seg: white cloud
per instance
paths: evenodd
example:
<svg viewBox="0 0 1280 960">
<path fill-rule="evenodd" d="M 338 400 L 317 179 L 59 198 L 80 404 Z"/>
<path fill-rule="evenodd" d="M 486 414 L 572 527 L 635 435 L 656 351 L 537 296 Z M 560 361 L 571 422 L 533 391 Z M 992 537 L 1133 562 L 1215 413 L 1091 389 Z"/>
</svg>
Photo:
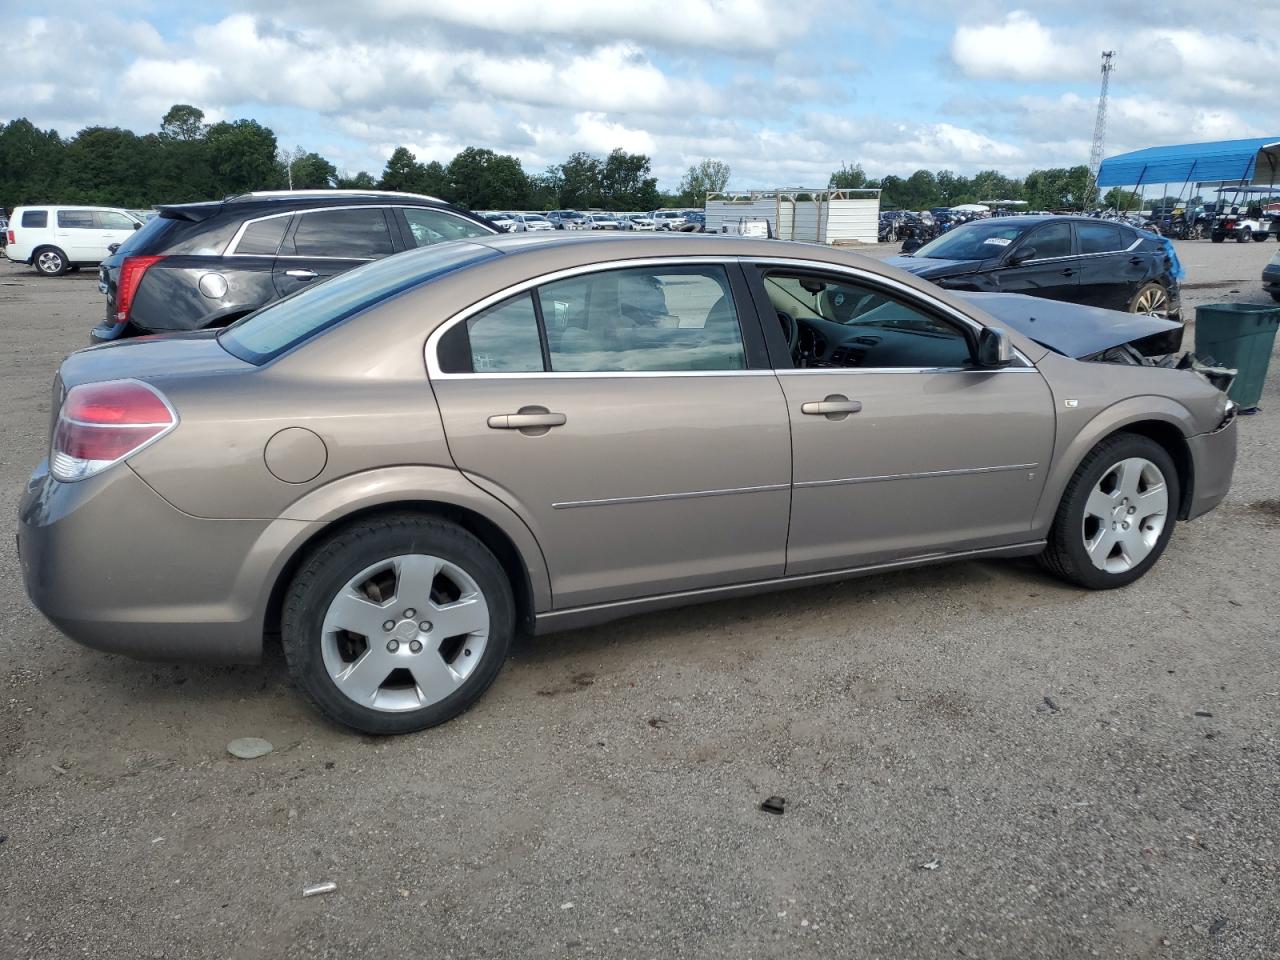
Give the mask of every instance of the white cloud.
<svg viewBox="0 0 1280 960">
<path fill-rule="evenodd" d="M 1026 11 L 1016 10 L 1007 15 L 1002 22 L 977 25 L 961 25 L 955 31 L 951 46 L 951 55 L 957 66 L 968 76 L 999 79 L 1030 80 L 1058 79 L 1081 76 L 1091 70 L 1096 73 L 1096 54 L 1089 54 L 1079 45 L 1065 41 Z"/>
</svg>

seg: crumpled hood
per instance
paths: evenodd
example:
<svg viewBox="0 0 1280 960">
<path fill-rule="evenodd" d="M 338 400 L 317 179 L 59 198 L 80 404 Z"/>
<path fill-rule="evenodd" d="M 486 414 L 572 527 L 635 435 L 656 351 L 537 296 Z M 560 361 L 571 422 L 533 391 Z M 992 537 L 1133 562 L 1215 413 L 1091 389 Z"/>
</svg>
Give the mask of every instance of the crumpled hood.
<svg viewBox="0 0 1280 960">
<path fill-rule="evenodd" d="M 1077 359 L 1089 357 L 1114 347 L 1139 341 L 1149 341 L 1137 346 L 1146 355 L 1174 353 L 1180 348 L 1183 326 L 1180 322 L 1150 316 L 1081 305 L 1011 293 L 984 293 L 954 290 L 953 295 L 962 298 L 990 315 L 1000 323 L 1058 353 Z"/>
<path fill-rule="evenodd" d="M 899 256 L 888 259 L 884 262 L 922 278 L 932 280 L 968 274 L 978 271 L 988 261 L 982 260 L 956 260 L 929 258 L 922 258 L 914 256 Z"/>
</svg>

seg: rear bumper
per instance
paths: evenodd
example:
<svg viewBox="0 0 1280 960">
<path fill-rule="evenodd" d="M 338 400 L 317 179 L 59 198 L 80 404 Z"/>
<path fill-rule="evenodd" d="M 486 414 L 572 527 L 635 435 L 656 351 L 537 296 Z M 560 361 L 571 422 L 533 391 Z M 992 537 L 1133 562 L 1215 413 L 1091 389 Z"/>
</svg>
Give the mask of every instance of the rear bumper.
<svg viewBox="0 0 1280 960">
<path fill-rule="evenodd" d="M 298 521 L 210 520 L 193 517 L 173 508 L 124 463 L 94 477 L 71 484 L 54 480 L 43 461 L 30 479 L 19 510 L 18 549 L 28 596 L 44 616 L 68 637 L 87 646 L 142 659 L 246 662 L 261 656 L 264 620 L 271 589 L 294 540 L 318 525 Z"/>
<path fill-rule="evenodd" d="M 1226 427 L 1215 432 L 1192 437 L 1187 440 L 1191 456 L 1193 475 L 1193 493 L 1185 519 L 1194 519 L 1207 513 L 1219 505 L 1228 493 L 1231 484 L 1237 453 L 1237 420 L 1233 420 Z"/>
</svg>

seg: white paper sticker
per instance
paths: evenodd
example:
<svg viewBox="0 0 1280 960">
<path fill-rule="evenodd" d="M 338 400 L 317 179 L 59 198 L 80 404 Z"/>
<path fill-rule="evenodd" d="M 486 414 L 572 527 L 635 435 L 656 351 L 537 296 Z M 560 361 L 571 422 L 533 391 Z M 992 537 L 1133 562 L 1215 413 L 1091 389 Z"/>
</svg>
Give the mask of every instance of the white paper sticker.
<svg viewBox="0 0 1280 960">
<path fill-rule="evenodd" d="M 984 239 L 984 243 L 1000 246 L 1006 246 L 1013 242 L 1009 239 L 996 237 Z"/>
</svg>

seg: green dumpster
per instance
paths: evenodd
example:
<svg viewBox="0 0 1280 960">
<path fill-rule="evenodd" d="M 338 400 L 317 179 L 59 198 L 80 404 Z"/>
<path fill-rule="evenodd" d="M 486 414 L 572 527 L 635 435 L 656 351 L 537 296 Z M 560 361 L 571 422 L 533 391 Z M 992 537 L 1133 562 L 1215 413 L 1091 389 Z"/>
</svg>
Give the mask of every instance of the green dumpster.
<svg viewBox="0 0 1280 960">
<path fill-rule="evenodd" d="M 1237 303 L 1222 303 L 1196 307 L 1195 336 L 1195 354 L 1202 360 L 1211 359 L 1221 366 L 1237 369 L 1238 373 L 1228 393 L 1243 411 L 1251 411 L 1257 408 L 1261 397 L 1277 330 L 1280 325 L 1280 306 Z"/>
</svg>

